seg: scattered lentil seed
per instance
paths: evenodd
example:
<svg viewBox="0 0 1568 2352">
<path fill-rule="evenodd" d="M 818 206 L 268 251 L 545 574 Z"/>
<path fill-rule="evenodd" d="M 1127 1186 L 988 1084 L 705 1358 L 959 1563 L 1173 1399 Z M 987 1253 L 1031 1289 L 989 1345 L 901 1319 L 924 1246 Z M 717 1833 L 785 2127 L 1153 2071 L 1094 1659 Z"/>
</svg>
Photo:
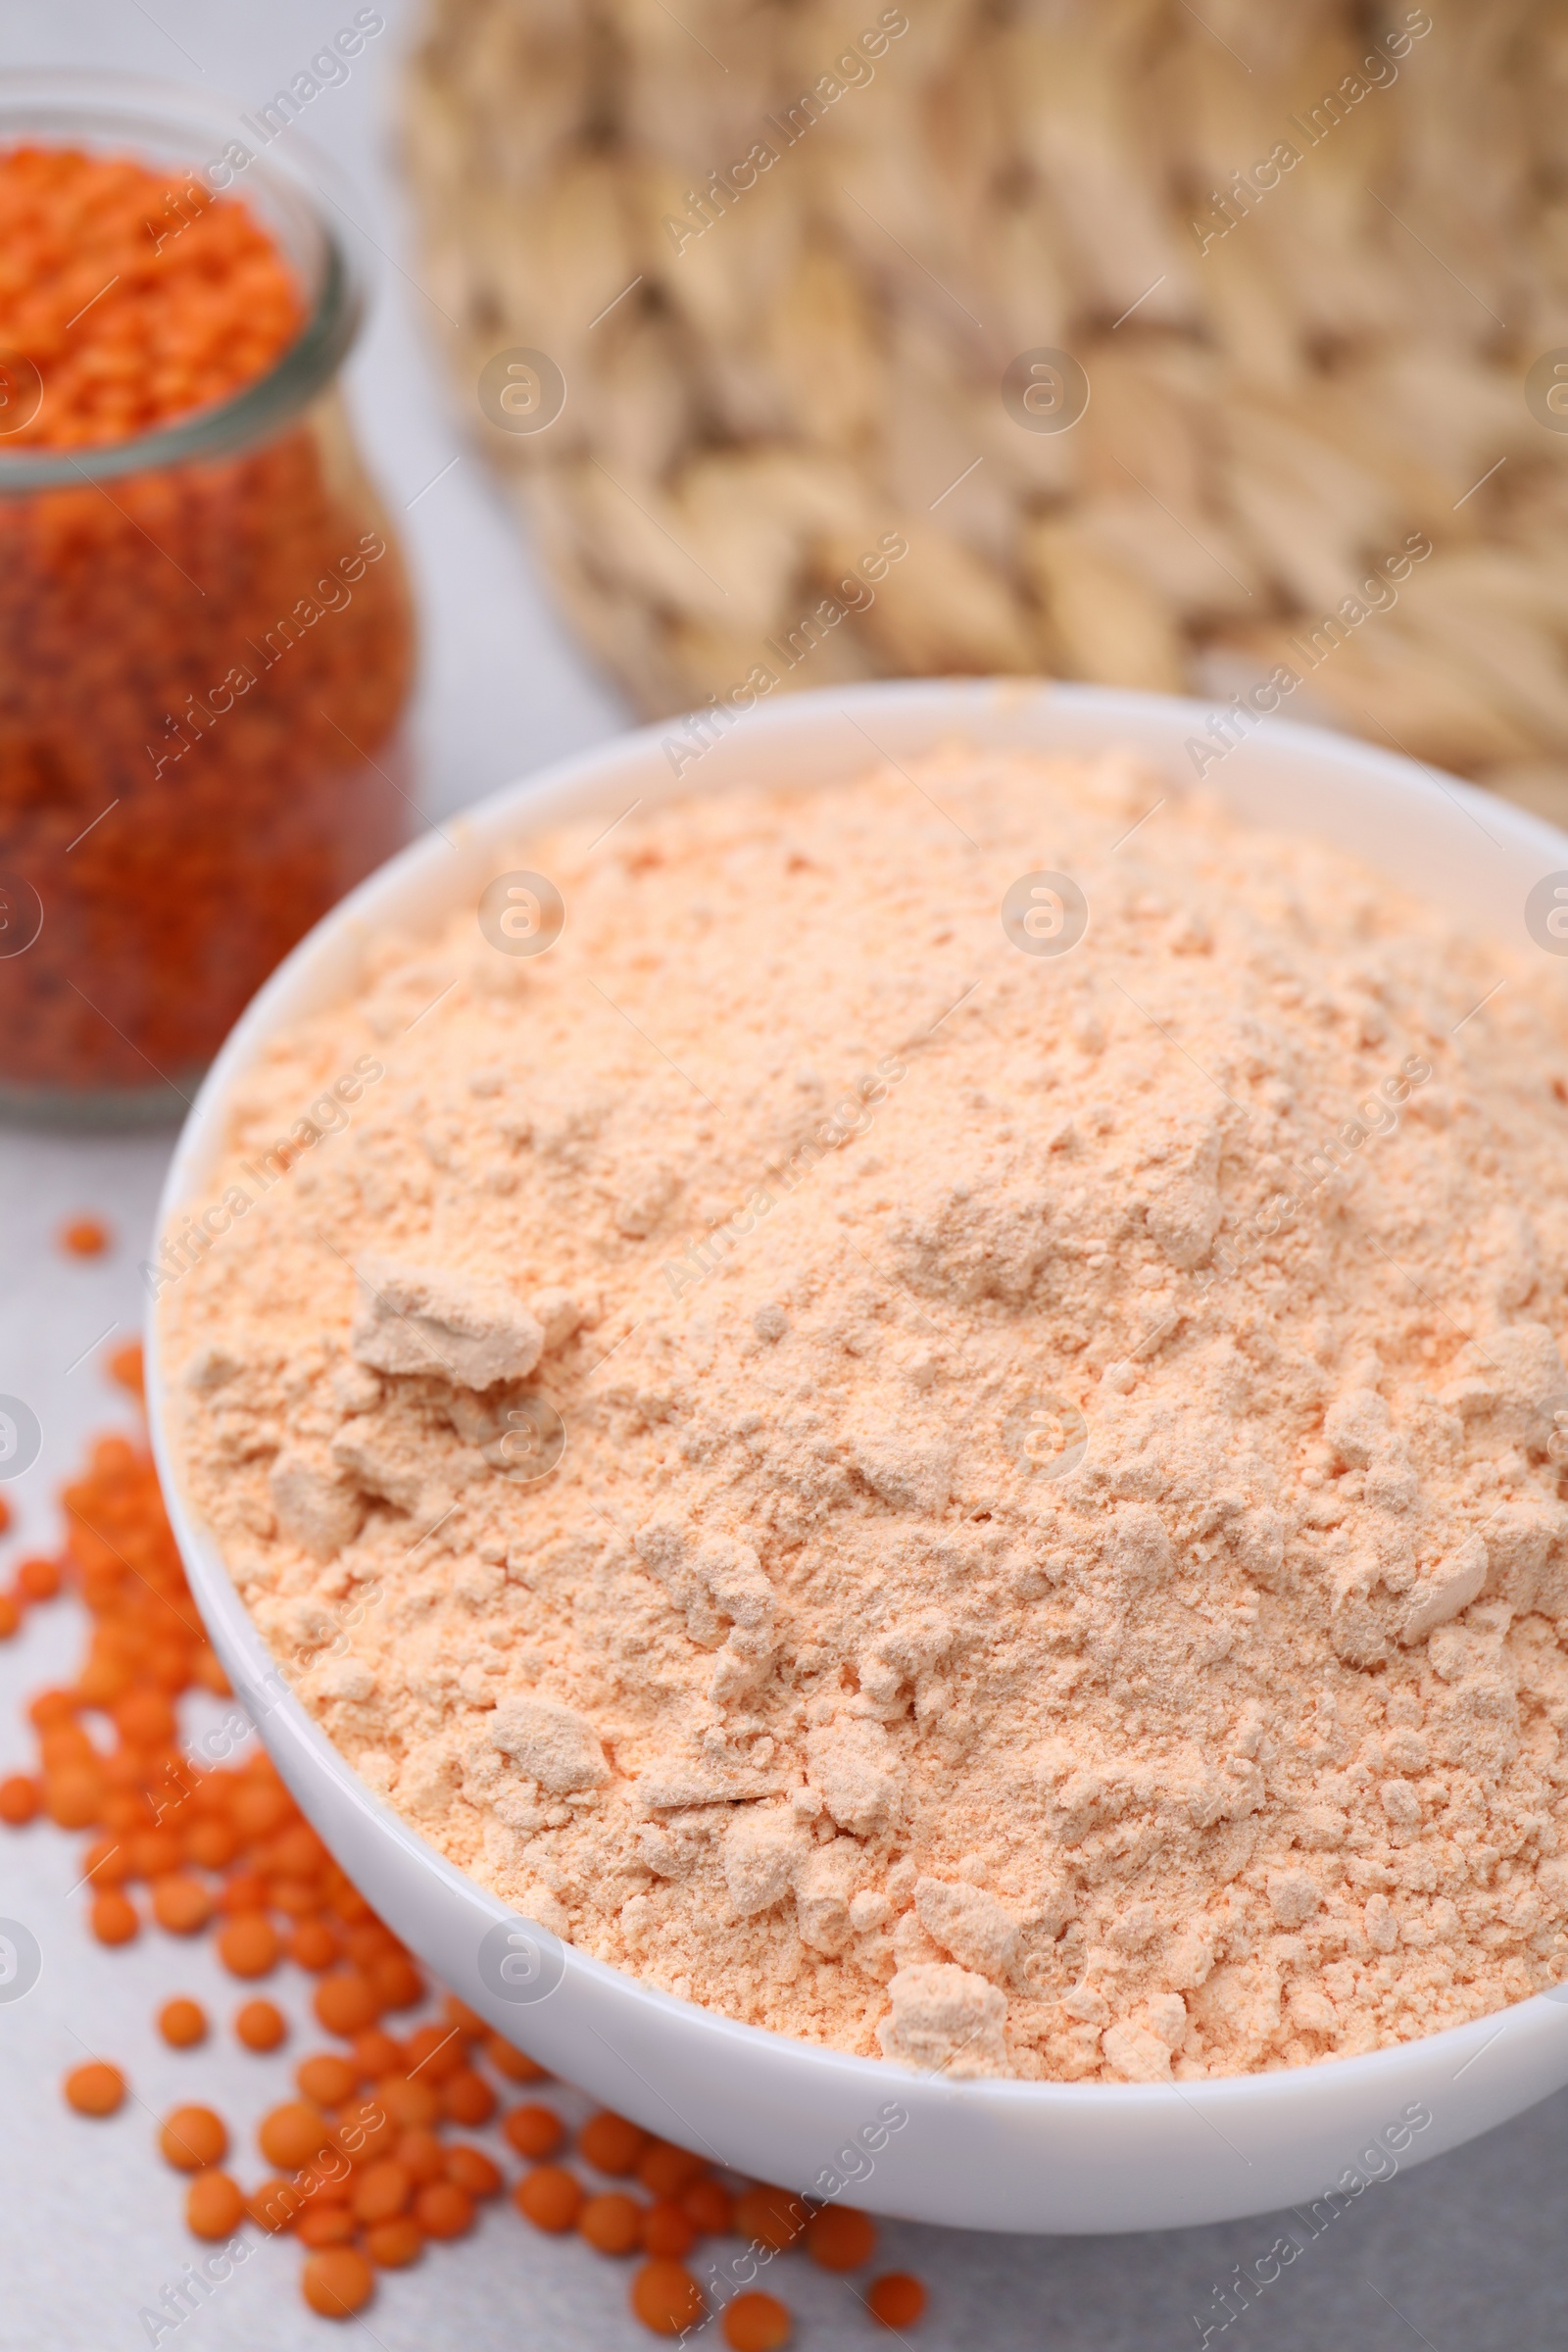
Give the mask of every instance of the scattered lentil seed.
<svg viewBox="0 0 1568 2352">
<path fill-rule="evenodd" d="M 503 2185 L 503 2175 L 488 2155 L 478 2148 L 461 2142 L 452 2144 L 443 2151 L 445 2177 L 473 2198 L 488 2198 L 498 2193 Z"/>
<path fill-rule="evenodd" d="M 35 1555 L 21 1560 L 16 1571 L 16 1585 L 18 1595 L 26 1602 L 33 1603 L 48 1601 L 58 1596 L 62 1589 L 63 1578 L 59 1563 L 51 1558 Z"/>
<path fill-rule="evenodd" d="M 288 1955 L 297 1965 L 311 1973 L 318 1973 L 330 1967 L 339 1956 L 338 1940 L 327 1923 L 318 1917 L 309 1917 L 300 1921 L 288 1937 L 286 1947 Z"/>
<path fill-rule="evenodd" d="M 806 2249 L 817 2266 L 835 2273 L 845 2273 L 862 2266 L 873 2258 L 876 2246 L 876 2230 L 871 2219 L 860 2211 L 830 2204 L 813 2213 L 805 2230 Z"/>
<path fill-rule="evenodd" d="M 201 1882 L 181 1873 L 172 1873 L 156 1879 L 151 1890 L 153 1915 L 158 1924 L 170 1933 L 189 1935 L 201 1932 L 211 1920 L 214 1908 L 212 1896 Z"/>
<path fill-rule="evenodd" d="M 368 2228 L 363 2234 L 364 2249 L 377 2268 L 403 2268 L 417 2260 L 424 2248 L 424 2235 L 412 2215 L 403 2215 Z"/>
<path fill-rule="evenodd" d="M 352 2198 L 354 2176 L 340 2149 L 331 2144 L 295 2175 L 297 2184 L 308 2197 L 326 2203 L 349 2204 Z"/>
<path fill-rule="evenodd" d="M 271 1777 L 258 1774 L 237 1786 L 233 1793 L 231 1809 L 236 1828 L 247 1842 L 255 1842 L 274 1833 L 287 1823 L 293 1812 L 292 1802 L 281 1783 Z"/>
<path fill-rule="evenodd" d="M 89 1910 L 89 1922 L 93 1936 L 103 1944 L 119 1946 L 136 1938 L 140 1928 L 140 1917 L 133 1903 L 118 1888 L 110 1888 L 95 1894 Z"/>
<path fill-rule="evenodd" d="M 450 2022 L 427 2024 L 416 2028 L 408 2037 L 403 2047 L 403 2072 L 419 2075 L 432 2083 L 441 2083 L 467 2066 L 466 2050 L 461 2031 Z"/>
<path fill-rule="evenodd" d="M 245 2048 L 257 2053 L 265 2053 L 276 2048 L 285 2039 L 288 2029 L 283 2013 L 270 2000 L 257 1998 L 243 2004 L 235 2014 L 233 2024 L 236 2036 Z"/>
<path fill-rule="evenodd" d="M 760 2185 L 743 2192 L 734 2205 L 734 2228 L 747 2240 L 755 2240 L 779 2252 L 798 2244 L 810 2218 L 802 2200 L 777 2187 Z"/>
<path fill-rule="evenodd" d="M 371 2081 L 399 2071 L 403 2062 L 403 2052 L 395 2038 L 378 2028 L 371 2028 L 354 2036 L 351 2048 L 352 2059 L 361 2080 Z"/>
<path fill-rule="evenodd" d="M 488 2122 L 496 2112 L 497 2100 L 494 2089 L 474 2069 L 464 2067 L 449 2076 L 441 2084 L 439 2093 L 441 2111 L 452 2121 L 467 2127 L 478 2127 Z"/>
<path fill-rule="evenodd" d="M 681 2193 L 678 2201 L 703 2234 L 719 2235 L 729 2234 L 734 2227 L 734 2200 L 719 2180 L 710 2178 L 695 2181 Z"/>
<path fill-rule="evenodd" d="M 134 1875 L 150 1882 L 173 1875 L 179 1858 L 179 1839 L 172 1830 L 155 1827 L 141 1829 L 128 1839 L 128 1849 L 131 1868 Z"/>
<path fill-rule="evenodd" d="M 416 2183 L 408 2170 L 394 2158 L 386 2158 L 363 2167 L 354 2183 L 351 2198 L 353 2212 L 360 2221 L 370 2224 L 392 2219 L 408 2209 L 414 2197 Z"/>
<path fill-rule="evenodd" d="M 473 2198 L 451 2179 L 429 2182 L 418 2189 L 414 2199 L 414 2215 L 426 2236 L 433 2239 L 451 2239 L 467 2233 L 473 2226 L 475 2211 Z"/>
<path fill-rule="evenodd" d="M 163 2037 L 172 2047 L 182 2048 L 195 2046 L 206 2038 L 209 2029 L 206 2014 L 197 2002 L 187 1996 L 176 1996 L 164 2004 L 158 2013 L 157 2024 Z"/>
<path fill-rule="evenodd" d="M 343 2108 L 338 2117 L 335 2137 L 353 2164 L 368 2163 L 390 2152 L 398 2134 L 398 2126 L 373 2093 Z"/>
<path fill-rule="evenodd" d="M 683 2258 L 696 2242 L 698 2231 L 690 2217 L 679 2204 L 669 2200 L 661 2200 L 645 2209 L 642 2225 L 643 2246 L 651 2256 L 671 2259 Z"/>
<path fill-rule="evenodd" d="M 276 2107 L 264 2117 L 257 2132 L 258 2145 L 269 2162 L 279 2168 L 296 2168 L 307 2164 L 328 2143 L 328 2127 L 320 2111 L 306 2101 L 290 2101 Z"/>
<path fill-rule="evenodd" d="M 602 2111 L 590 2117 L 579 2130 L 576 2140 L 578 2154 L 597 2170 L 612 2177 L 623 2177 L 633 2173 L 643 2152 L 650 2147 L 649 2135 L 634 2124 L 609 2111 Z"/>
<path fill-rule="evenodd" d="M 423 1978 L 409 1956 L 401 1951 L 384 1954 L 370 1962 L 368 1974 L 379 2011 L 393 2012 L 414 2006 L 424 1997 L 425 1986 Z"/>
<path fill-rule="evenodd" d="M 302 2214 L 295 2226 L 295 2233 L 303 2244 L 314 2249 L 354 2243 L 357 2232 L 355 2215 L 340 2202 L 315 2203 Z"/>
<path fill-rule="evenodd" d="M 322 2317 L 347 2318 L 365 2307 L 373 2293 L 374 2281 L 370 2266 L 359 2252 L 347 2246 L 312 2252 L 302 2272 L 302 2291 L 309 2306 Z"/>
<path fill-rule="evenodd" d="M 125 2097 L 126 2085 L 121 2071 L 107 2062 L 93 2060 L 76 2067 L 65 2077 L 64 2090 L 68 2102 L 77 2113 L 102 2119 L 117 2112 Z"/>
<path fill-rule="evenodd" d="M 657 2199 L 676 2198 L 707 2170 L 705 2160 L 688 2150 L 666 2141 L 655 2141 L 645 2146 L 636 2163 L 637 2177 Z"/>
<path fill-rule="evenodd" d="M 775 2297 L 762 2291 L 748 2291 L 736 2296 L 724 2309 L 720 2329 L 732 2352 L 779 2352 L 789 2341 L 793 2331 L 793 2322 L 787 2308 Z"/>
<path fill-rule="evenodd" d="M 184 1859 L 202 1868 L 215 1871 L 224 1870 L 239 1851 L 239 1839 L 230 1822 L 215 1818 L 193 1823 L 184 1836 Z"/>
<path fill-rule="evenodd" d="M 293 2227 L 301 2211 L 303 2199 L 292 2180 L 274 2177 L 262 2182 L 246 2199 L 246 2211 L 249 2218 L 268 2234 L 276 2234 Z"/>
<path fill-rule="evenodd" d="M 261 1911 L 241 1913 L 230 1919 L 220 1933 L 217 1940 L 219 1957 L 229 1973 L 242 1979 L 254 1980 L 270 1974 L 280 1956 L 280 1940 L 270 1919 Z"/>
<path fill-rule="evenodd" d="M 231 1874 L 224 1886 L 220 1900 L 219 1909 L 230 1918 L 265 1916 L 268 1889 L 264 1881 L 252 1871 L 242 1870 Z"/>
<path fill-rule="evenodd" d="M 359 2081 L 357 2071 L 350 2061 L 334 2053 L 321 2053 L 304 2058 L 296 2069 L 295 2081 L 302 2097 L 319 2108 L 326 2109 L 342 2106 L 353 2096 Z"/>
<path fill-rule="evenodd" d="M 69 1220 L 60 1230 L 60 1244 L 67 1253 L 87 1259 L 103 1254 L 109 1247 L 111 1238 L 108 1226 L 95 1216 L 85 1215 Z"/>
<path fill-rule="evenodd" d="M 133 1873 L 132 1857 L 125 1843 L 118 1838 L 106 1838 L 95 1840 L 83 1856 L 82 1878 L 96 1887 L 118 1886 L 123 1884 Z"/>
<path fill-rule="evenodd" d="M 423 2079 L 397 2073 L 378 2079 L 373 2087 L 374 2097 L 395 2126 L 405 2128 L 427 2128 L 433 2126 L 441 2112 L 440 2098 L 436 2087 Z"/>
<path fill-rule="evenodd" d="M 159 2146 L 166 2160 L 176 2169 L 195 2172 L 218 2164 L 228 2150 L 228 2133 L 220 2116 L 211 2108 L 192 2104 L 172 2109 L 160 2129 Z"/>
<path fill-rule="evenodd" d="M 585 2201 L 585 2192 L 576 2176 L 564 2167 L 546 2163 L 539 2164 L 514 2186 L 513 2200 L 525 2219 L 546 2232 L 561 2233 L 574 2229 Z"/>
<path fill-rule="evenodd" d="M 43 1792 L 44 1810 L 57 1827 L 74 1830 L 92 1827 L 99 1821 L 104 1790 L 102 1773 L 94 1765 L 69 1765 L 46 1774 Z"/>
<path fill-rule="evenodd" d="M 542 2104 L 525 2104 L 510 2111 L 503 2120 L 503 2132 L 510 2144 L 521 2156 L 531 2159 L 545 2158 L 555 2153 L 565 2139 L 564 2128 L 555 2110 Z"/>
<path fill-rule="evenodd" d="M 347 2038 L 374 2024 L 381 2014 L 382 2004 L 370 1980 L 359 1971 L 337 1971 L 322 1978 L 312 1999 L 316 2017 L 326 2031 Z"/>
<path fill-rule="evenodd" d="M 434 2132 L 424 2128 L 409 2128 L 398 2133 L 392 2153 L 418 2186 L 449 2175 L 448 2152 Z M 495 2183 L 500 2184 L 500 2176 L 497 2172 Z M 452 2155 L 464 2152 L 454 2148 Z"/>
<path fill-rule="evenodd" d="M 41 1788 L 33 1775 L 18 1773 L 9 1775 L 0 1784 L 0 1821 L 13 1828 L 24 1826 L 35 1818 L 41 1806 Z"/>
<path fill-rule="evenodd" d="M 923 2314 L 928 2300 L 927 2291 L 921 2281 L 910 2274 L 887 2274 L 872 2282 L 866 2290 L 865 2302 L 871 2317 L 880 2325 L 891 2329 L 904 2329 L 916 2324 Z"/>
<path fill-rule="evenodd" d="M 577 2225 L 579 2231 L 595 2250 L 607 2255 L 623 2255 L 638 2250 L 642 2244 L 643 2209 L 638 2201 L 623 2192 L 612 2191 L 589 2197 L 580 2210 Z"/>
<path fill-rule="evenodd" d="M 652 2332 L 671 2336 L 680 2335 L 706 2315 L 706 2297 L 697 2279 L 680 2261 L 654 2258 L 642 2265 L 631 2281 L 630 2300 L 634 2314 Z"/>
<path fill-rule="evenodd" d="M 245 2211 L 245 2199 L 236 2181 L 225 2173 L 213 2168 L 198 2173 L 187 2191 L 185 2210 L 188 2229 L 199 2238 L 217 2240 L 227 2239 L 239 2226 Z"/>
</svg>

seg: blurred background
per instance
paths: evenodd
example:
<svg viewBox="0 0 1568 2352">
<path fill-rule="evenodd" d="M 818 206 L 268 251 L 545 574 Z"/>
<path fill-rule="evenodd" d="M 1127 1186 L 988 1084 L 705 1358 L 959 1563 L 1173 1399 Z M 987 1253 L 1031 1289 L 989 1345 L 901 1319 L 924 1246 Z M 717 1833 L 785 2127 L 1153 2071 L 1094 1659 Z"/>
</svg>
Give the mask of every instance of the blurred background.
<svg viewBox="0 0 1568 2352">
<path fill-rule="evenodd" d="M 1561 814 L 1568 708 L 1563 405 L 1568 372 L 1568 26 L 1545 5 L 1363 10 L 1178 0 L 744 7 L 721 0 L 385 0 L 369 11 L 318 0 L 61 0 L 0 24 L 0 73 L 66 65 L 178 83 L 248 119 L 258 150 L 315 173 L 375 279 L 368 326 L 343 368 L 343 430 L 410 583 L 418 654 L 396 756 L 367 743 L 400 833 L 641 716 L 865 676 L 954 670 L 1048 673 L 1197 694 L 1215 710 L 1287 671 L 1286 715 L 1326 719 Z M 64 2111 L 56 2084 L 86 2041 L 129 2054 L 156 2108 L 176 2080 L 147 2022 L 171 1979 L 166 1946 L 104 1953 L 80 1929 L 75 1846 L 44 1831 L 0 1849 L 7 1912 L 63 1923 L 33 1993 L 0 2009 L 8 2169 L 0 2344 L 92 2349 L 150 2340 L 139 2316 L 190 2259 L 174 2182 L 147 2161 L 143 2116 L 98 2131 Z M 116 1136 L 26 1119 L 0 1131 L 0 1393 L 25 1397 L 41 1430 L 37 1460 L 3 1489 L 18 1517 L 4 1560 L 54 1539 L 55 1495 L 95 1429 L 128 1417 L 98 1366 L 142 1321 L 141 1259 L 188 1060 L 140 1073 L 113 1057 L 162 1050 L 107 998 L 75 1069 L 87 1094 L 136 1095 L 153 1127 Z M 1293 2352 L 1337 2335 L 1373 2347 L 1554 2341 L 1568 2097 L 1468 2149 L 1375 2189 L 1226 2332 Z M 1276 2235 L 1266 2220 L 1165 2238 L 1035 2243 L 890 2228 L 884 2253 L 931 2283 L 924 2344 L 1021 2347 L 1085 2337 L 1110 2352 L 1203 2341 L 1221 2283 Z M 391 2282 L 361 2326 L 378 2346 L 640 2344 L 618 2269 L 500 2214 L 473 2239 Z M 290 2249 L 273 2245 L 178 2333 L 251 2352 L 325 2330 L 297 2305 Z M 64 1602 L 0 1652 L 0 1770 L 24 1760 L 20 1706 L 75 1656 L 81 1628 Z M 834 2281 L 798 2269 L 789 2283 L 804 2346 L 862 2346 L 874 2332 Z M 184 886 L 156 853 L 135 873 L 149 938 L 169 935 Z M 214 2051 L 204 2087 L 237 2116 L 256 2103 L 253 2059 Z M 136 853 L 104 812 L 95 885 L 110 906 Z M 103 1218 L 114 1247 L 72 1261 L 55 1237 L 70 1211 Z M 189 1988 L 221 2008 L 231 1994 L 205 1949 L 180 1955 Z M 363 37 L 341 72 L 312 66 L 352 25 Z"/>
<path fill-rule="evenodd" d="M 742 680 L 888 528 L 909 543 L 872 609 L 810 653 L 810 683 L 901 673 L 1019 671 L 1221 698 L 1285 663 L 1301 679 L 1293 709 L 1556 807 L 1568 731 L 1562 535 L 1568 473 L 1532 367 L 1568 336 L 1568 27 L 1546 7 L 1373 8 L 1332 0 L 1286 11 L 1236 0 L 883 9 L 713 0 L 692 7 L 430 0 L 403 115 L 424 267 L 464 392 L 500 345 L 542 346 L 571 388 L 559 422 L 497 441 L 565 611 L 643 710 L 684 709 Z M 1374 608 L 1362 585 L 1415 532 L 1433 543 L 1398 598 Z"/>
</svg>

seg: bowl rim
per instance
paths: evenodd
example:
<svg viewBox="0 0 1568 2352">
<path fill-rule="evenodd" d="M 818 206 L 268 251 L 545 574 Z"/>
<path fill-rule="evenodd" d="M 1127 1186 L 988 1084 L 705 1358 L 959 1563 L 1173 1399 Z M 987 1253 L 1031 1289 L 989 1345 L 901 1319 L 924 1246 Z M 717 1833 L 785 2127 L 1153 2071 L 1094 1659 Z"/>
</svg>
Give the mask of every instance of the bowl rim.
<svg viewBox="0 0 1568 2352">
<path fill-rule="evenodd" d="M 790 2036 L 669 1993 L 566 1942 L 559 1943 L 565 1973 L 624 2002 L 702 2026 L 715 2052 L 756 2050 L 872 2092 L 878 2088 L 998 2109 L 1055 2113 L 1232 2110 L 1309 2098 L 1329 2081 L 1358 2092 L 1397 2088 L 1417 2061 L 1455 2060 L 1458 2077 L 1504 2025 L 1527 2018 L 1555 2029 L 1568 2022 L 1568 1982 L 1456 2025 L 1358 2054 L 1319 2058 L 1309 2065 L 1155 2083 L 954 2077 Z M 524 773 L 414 840 L 329 909 L 262 985 L 213 1061 L 181 1129 L 157 1206 L 156 1238 L 193 1192 L 223 1138 L 225 1101 L 254 1052 L 293 1012 L 293 992 L 329 949 L 398 901 L 416 879 L 483 851 L 523 842 L 534 827 L 562 822 L 564 811 L 553 806 L 667 748 L 673 733 L 711 720 L 710 709 L 654 721 Z M 790 694 L 749 711 L 726 742 L 756 741 L 763 732 L 806 735 L 848 701 L 866 711 L 903 710 L 935 717 L 932 740 L 1043 700 L 1102 730 L 1102 746 L 1141 749 L 1159 732 L 1207 732 L 1215 709 L 1195 699 L 1016 677 L 875 681 Z M 170 1417 L 156 1291 L 150 1298 L 144 1332 L 148 1425 L 164 1496 L 197 1604 L 221 1655 L 261 1689 L 279 1684 L 282 1672 L 229 1575 L 220 1547 L 188 1503 Z M 1316 725 L 1272 717 L 1251 741 L 1392 783 L 1424 782 L 1512 838 L 1513 850 L 1568 870 L 1568 835 L 1519 807 L 1414 760 Z M 494 1925 L 525 1918 L 451 1861 L 368 1785 L 286 1686 L 255 1725 L 266 1745 L 272 1714 L 352 1807 Z M 696 791 L 723 790 L 729 778 L 698 776 Z M 438 919 L 450 912 L 454 898 L 431 894 Z M 678 800 L 695 788 L 676 779 L 662 798 Z M 548 1948 L 559 1939 L 527 1922 Z M 399 927 L 418 931 L 405 913 Z"/>
</svg>

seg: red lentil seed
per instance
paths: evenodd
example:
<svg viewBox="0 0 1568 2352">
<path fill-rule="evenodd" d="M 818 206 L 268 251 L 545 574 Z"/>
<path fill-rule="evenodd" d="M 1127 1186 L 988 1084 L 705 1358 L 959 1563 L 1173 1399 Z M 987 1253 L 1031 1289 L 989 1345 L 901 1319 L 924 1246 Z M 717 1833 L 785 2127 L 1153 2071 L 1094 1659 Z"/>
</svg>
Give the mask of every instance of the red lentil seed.
<svg viewBox="0 0 1568 2352">
<path fill-rule="evenodd" d="M 872 2282 L 866 2290 L 866 2306 L 873 2320 L 887 2328 L 901 2330 L 915 2325 L 923 2315 L 928 2299 L 923 2283 L 909 2274 L 887 2274 Z"/>
</svg>

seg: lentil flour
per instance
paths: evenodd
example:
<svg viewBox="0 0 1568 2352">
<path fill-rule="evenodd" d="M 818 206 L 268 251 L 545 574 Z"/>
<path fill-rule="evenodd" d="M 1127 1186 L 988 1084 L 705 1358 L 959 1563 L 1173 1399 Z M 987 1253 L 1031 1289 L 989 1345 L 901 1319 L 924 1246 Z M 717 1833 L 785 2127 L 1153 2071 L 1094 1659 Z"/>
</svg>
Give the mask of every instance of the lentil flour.
<svg viewBox="0 0 1568 2352">
<path fill-rule="evenodd" d="M 189 1487 L 302 1700 L 372 1787 L 475 1879 L 585 1949 L 674 1993 L 801 2038 L 957 2075 L 1160 2081 L 1303 2064 L 1423 2034 L 1532 1993 L 1562 1974 L 1568 1519 L 1560 1494 L 1568 1054 L 1560 967 L 1484 945 L 1327 845 L 1240 827 L 1126 758 L 1063 762 L 954 744 L 833 789 L 739 790 L 535 839 L 501 864 L 544 872 L 567 910 L 548 955 L 463 909 L 436 938 L 372 938 L 352 998 L 270 1044 L 234 1095 L 229 1157 L 154 1266 Z M 1013 883 L 1044 919 L 998 920 Z"/>
</svg>

